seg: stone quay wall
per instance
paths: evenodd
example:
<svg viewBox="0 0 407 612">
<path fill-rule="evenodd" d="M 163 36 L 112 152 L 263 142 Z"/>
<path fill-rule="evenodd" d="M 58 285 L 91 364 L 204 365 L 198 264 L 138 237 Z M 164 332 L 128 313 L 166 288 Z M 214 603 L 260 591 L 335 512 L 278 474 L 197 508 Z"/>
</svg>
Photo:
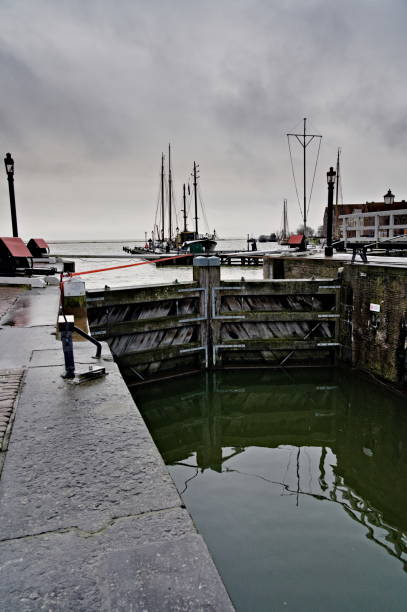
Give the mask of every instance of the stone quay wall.
<svg viewBox="0 0 407 612">
<path fill-rule="evenodd" d="M 339 353 L 341 360 L 377 376 L 386 381 L 406 389 L 407 383 L 407 266 L 393 265 L 390 258 L 388 264 L 375 264 L 372 258 L 368 264 L 350 264 L 349 259 L 296 257 L 270 257 L 265 258 L 264 269 L 264 278 L 293 279 L 311 279 L 316 276 L 330 278 L 336 274 L 341 287 L 339 309 L 340 319 L 339 340 L 341 348 Z"/>
</svg>

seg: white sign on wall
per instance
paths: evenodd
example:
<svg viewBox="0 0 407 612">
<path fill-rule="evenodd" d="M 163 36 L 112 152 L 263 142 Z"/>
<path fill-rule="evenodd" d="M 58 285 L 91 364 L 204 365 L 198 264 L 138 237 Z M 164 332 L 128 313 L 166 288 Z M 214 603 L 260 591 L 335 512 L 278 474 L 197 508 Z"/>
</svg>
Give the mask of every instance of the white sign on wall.
<svg viewBox="0 0 407 612">
<path fill-rule="evenodd" d="M 380 304 L 370 303 L 370 311 L 373 312 L 380 312 Z"/>
</svg>

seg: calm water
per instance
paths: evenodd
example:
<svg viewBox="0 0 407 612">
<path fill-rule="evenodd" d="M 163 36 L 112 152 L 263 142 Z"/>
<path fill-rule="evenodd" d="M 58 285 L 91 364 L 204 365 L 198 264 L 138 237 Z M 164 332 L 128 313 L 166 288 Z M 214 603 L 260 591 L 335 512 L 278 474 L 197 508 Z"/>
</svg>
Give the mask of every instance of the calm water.
<svg viewBox="0 0 407 612">
<path fill-rule="evenodd" d="M 392 396 L 383 388 L 349 371 L 305 369 L 301 371 L 233 371 L 195 376 L 138 388 L 134 393 L 136 401 L 194 521 L 205 539 L 236 608 L 245 611 L 281 610 L 310 611 L 403 611 L 407 609 L 407 406 L 404 398 Z"/>
<path fill-rule="evenodd" d="M 103 287 L 107 284 L 112 287 L 149 284 L 172 283 L 176 279 L 180 281 L 190 281 L 192 277 L 192 270 L 191 266 L 164 267 L 156 268 L 155 264 L 148 264 L 124 269 L 97 273 L 82 276 L 88 289 Z M 102 259 L 98 258 L 92 259 L 77 257 L 73 258 L 76 264 L 76 272 L 84 271 L 134 263 L 138 260 L 132 259 L 115 259 L 115 255 L 123 254 L 122 248 L 124 245 L 131 246 L 143 246 L 144 242 L 125 241 L 119 242 L 49 242 L 51 253 L 74 255 L 106 254 L 110 257 Z M 235 266 L 222 269 L 222 279 L 240 279 L 243 275 L 247 280 L 256 279 L 261 279 L 263 274 L 261 267 L 253 268 Z M 246 239 L 234 239 L 232 240 L 218 240 L 218 247 L 223 250 L 246 250 L 247 244 Z M 271 249 L 279 248 L 276 243 L 258 243 L 258 248 Z"/>
</svg>

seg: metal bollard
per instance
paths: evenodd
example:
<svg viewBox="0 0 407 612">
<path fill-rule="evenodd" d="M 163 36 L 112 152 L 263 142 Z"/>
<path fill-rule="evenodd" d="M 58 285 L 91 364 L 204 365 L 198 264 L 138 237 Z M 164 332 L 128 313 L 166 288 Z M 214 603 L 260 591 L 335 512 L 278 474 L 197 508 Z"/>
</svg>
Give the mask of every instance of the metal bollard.
<svg viewBox="0 0 407 612">
<path fill-rule="evenodd" d="M 74 315 L 60 315 L 58 318 L 58 326 L 61 336 L 62 346 L 64 354 L 65 366 L 66 372 L 61 376 L 64 378 L 71 379 L 75 378 L 75 368 L 73 348 L 72 334 L 74 330 Z"/>
</svg>

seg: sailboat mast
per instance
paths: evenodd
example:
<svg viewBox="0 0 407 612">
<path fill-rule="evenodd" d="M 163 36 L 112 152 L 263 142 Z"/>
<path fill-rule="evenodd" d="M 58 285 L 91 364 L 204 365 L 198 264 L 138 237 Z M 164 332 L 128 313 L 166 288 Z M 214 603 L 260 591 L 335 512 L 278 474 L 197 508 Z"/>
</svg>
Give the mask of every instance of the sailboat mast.
<svg viewBox="0 0 407 612">
<path fill-rule="evenodd" d="M 341 150 L 342 149 L 338 148 L 337 156 L 336 173 L 336 206 L 338 206 L 339 182 L 340 180 L 340 156 Z"/>
<path fill-rule="evenodd" d="M 290 137 L 295 137 L 303 149 L 303 224 L 304 222 L 303 232 L 305 239 L 307 232 L 307 201 L 306 158 L 306 148 L 310 145 L 314 138 L 318 138 L 320 144 L 322 136 L 315 134 L 307 134 L 306 127 L 307 118 L 303 118 L 303 133 L 289 133 L 287 134 L 292 170 L 299 205 L 300 207 L 300 200 L 297 188 L 292 157 L 290 142 Z M 314 173 L 314 179 L 315 177 L 315 173 L 318 161 L 319 151 L 319 146 L 317 155 Z M 312 192 L 313 181 L 312 181 L 311 192 Z"/>
<path fill-rule="evenodd" d="M 184 182 L 183 187 L 183 211 L 184 227 L 183 231 L 186 232 L 187 230 L 187 223 L 186 204 L 186 187 Z"/>
<path fill-rule="evenodd" d="M 307 225 L 306 226 L 307 221 L 307 213 L 306 190 L 306 118 L 304 118 L 303 139 L 303 144 L 304 142 L 303 149 L 303 190 L 304 188 L 303 196 L 303 200 L 304 200 L 303 204 L 304 210 L 303 209 L 304 225 L 304 230 L 303 234 L 306 239 Z"/>
<path fill-rule="evenodd" d="M 169 157 L 168 161 L 169 165 L 169 239 L 171 242 L 172 238 L 172 184 L 171 163 L 171 148 L 169 143 L 168 149 L 169 153 Z"/>
<path fill-rule="evenodd" d="M 195 228 L 196 240 L 198 237 L 198 216 L 197 195 L 197 166 L 195 161 L 194 160 L 194 165 L 193 176 L 194 180 L 193 184 L 194 188 L 194 195 L 195 215 Z"/>
<path fill-rule="evenodd" d="M 284 199 L 283 208 L 283 238 L 285 241 L 288 237 L 288 227 L 287 208 L 287 199 Z"/>
<path fill-rule="evenodd" d="M 337 158 L 336 169 L 336 199 L 335 213 L 334 236 L 335 239 L 340 239 L 339 218 L 338 198 L 339 196 L 339 186 L 341 176 L 340 173 L 340 156 L 341 150 L 338 146 Z"/>
<path fill-rule="evenodd" d="M 162 222 L 161 233 L 161 241 L 164 242 L 164 221 L 165 223 L 164 214 L 164 209 L 165 205 L 164 196 L 164 154 L 162 153 L 161 175 L 161 218 Z"/>
</svg>

